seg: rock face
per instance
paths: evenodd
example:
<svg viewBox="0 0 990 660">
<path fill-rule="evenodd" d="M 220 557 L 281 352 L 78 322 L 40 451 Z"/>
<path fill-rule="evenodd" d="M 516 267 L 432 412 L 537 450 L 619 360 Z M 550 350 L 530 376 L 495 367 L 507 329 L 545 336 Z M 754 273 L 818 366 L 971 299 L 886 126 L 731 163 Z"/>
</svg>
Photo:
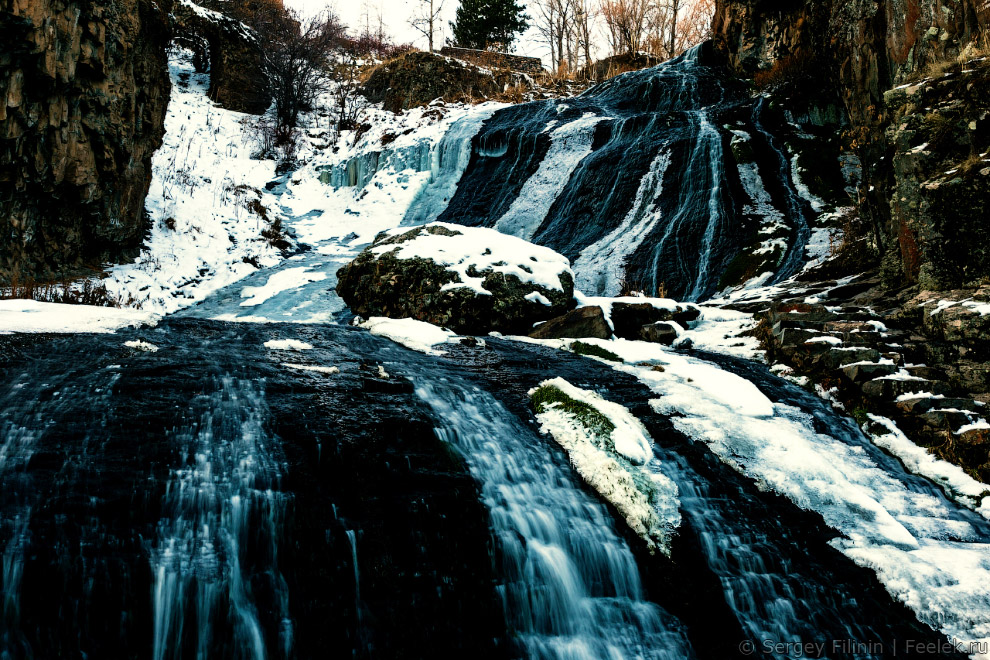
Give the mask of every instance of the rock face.
<svg viewBox="0 0 990 660">
<path fill-rule="evenodd" d="M 413 52 L 385 63 L 374 70 L 361 91 L 373 102 L 383 102 L 385 109 L 394 112 L 428 104 L 439 97 L 448 102 L 455 102 L 485 99 L 501 92 L 511 76 L 503 76 L 505 80 L 497 81 L 493 75 L 469 64 L 460 61 L 423 52 Z"/>
<path fill-rule="evenodd" d="M 201 73 L 210 72 L 209 98 L 228 109 L 253 114 L 261 114 L 267 110 L 272 99 L 262 64 L 263 53 L 256 37 L 242 22 L 217 10 L 234 11 L 240 16 L 249 11 L 248 6 L 235 6 L 222 2 L 206 2 L 194 4 L 191 0 L 178 0 L 174 5 L 172 13 L 175 21 L 176 43 L 191 49 L 196 55 L 194 60 Z"/>
<path fill-rule="evenodd" d="M 784 3 L 774 0 L 719 0 L 712 32 L 734 68 L 747 75 L 760 73 L 772 79 L 812 72 L 827 106 L 829 96 L 839 101 L 851 129 L 849 137 L 863 165 L 859 210 L 875 225 L 884 252 L 887 285 L 920 281 L 925 286 L 956 287 L 984 274 L 979 265 L 989 244 L 977 218 L 982 217 L 987 186 L 980 178 L 963 176 L 928 187 L 937 170 L 944 172 L 990 148 L 985 125 L 987 110 L 984 74 L 961 79 L 953 90 L 940 80 L 921 85 L 931 93 L 919 104 L 899 91 L 885 98 L 885 92 L 913 78 L 942 77 L 942 64 L 974 54 L 981 35 L 990 25 L 990 7 L 982 0 L 800 0 Z M 974 236 L 954 258 L 964 262 L 959 269 L 945 265 L 939 242 L 943 236 Z M 917 148 L 936 135 L 945 138 L 936 153 L 905 157 L 904 147 Z M 967 200 L 966 205 L 945 203 L 960 196 Z M 890 158 L 895 148 L 901 159 Z"/>
<path fill-rule="evenodd" d="M 144 202 L 150 181 L 150 159 L 162 140 L 164 115 L 170 89 L 165 52 L 169 37 L 168 17 L 153 0 L 104 0 L 57 2 L 53 0 L 0 0 L 0 163 L 0 280 L 49 279 L 120 257 L 139 245 L 145 229 Z"/>
<path fill-rule="evenodd" d="M 573 277 L 567 259 L 552 251 L 488 229 L 460 227 L 443 223 L 432 223 L 410 230 L 394 230 L 382 234 L 353 261 L 338 271 L 337 291 L 354 313 L 367 317 L 413 318 L 449 328 L 459 333 L 478 334 L 494 331 L 526 335 L 534 323 L 560 316 L 573 306 Z"/>
</svg>

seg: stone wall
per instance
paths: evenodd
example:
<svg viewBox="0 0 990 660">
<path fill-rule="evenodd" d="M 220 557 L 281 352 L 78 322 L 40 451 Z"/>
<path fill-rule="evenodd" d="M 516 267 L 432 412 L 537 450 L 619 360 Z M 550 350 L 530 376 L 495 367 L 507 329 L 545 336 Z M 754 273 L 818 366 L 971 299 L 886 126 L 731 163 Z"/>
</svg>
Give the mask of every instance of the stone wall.
<svg viewBox="0 0 990 660">
<path fill-rule="evenodd" d="M 446 46 L 439 53 L 446 56 L 467 61 L 477 65 L 489 68 L 504 69 L 530 74 L 539 74 L 544 73 L 542 62 L 539 58 L 521 56 L 505 53 Z"/>
<path fill-rule="evenodd" d="M 227 109 L 253 114 L 262 114 L 268 109 L 272 98 L 262 64 L 263 53 L 255 34 L 239 20 L 215 10 L 224 4 L 213 2 L 194 3 L 190 0 L 176 0 L 172 12 L 175 24 L 176 42 L 180 45 L 191 48 L 197 56 L 195 61 L 203 73 L 207 67 L 210 73 L 209 97 Z M 241 6 L 230 6 L 229 10 L 243 13 L 248 10 Z"/>
<path fill-rule="evenodd" d="M 144 203 L 151 177 L 150 157 L 160 145 L 170 86 L 165 54 L 169 36 L 168 13 L 152 0 L 0 0 L 0 253 L 0 281 L 55 278 L 117 258 L 140 245 L 145 229 Z"/>
</svg>

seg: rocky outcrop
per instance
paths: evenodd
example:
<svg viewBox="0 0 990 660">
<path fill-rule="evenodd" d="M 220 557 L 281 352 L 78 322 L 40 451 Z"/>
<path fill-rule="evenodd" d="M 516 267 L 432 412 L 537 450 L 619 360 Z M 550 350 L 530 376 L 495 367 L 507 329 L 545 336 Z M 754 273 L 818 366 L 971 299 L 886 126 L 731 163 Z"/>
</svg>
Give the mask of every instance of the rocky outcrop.
<svg viewBox="0 0 990 660">
<path fill-rule="evenodd" d="M 481 334 L 493 331 L 515 334 L 527 334 L 535 323 L 560 316 L 573 306 L 573 277 L 567 259 L 550 250 L 489 229 L 461 227 L 444 223 L 432 223 L 410 230 L 400 229 L 382 234 L 354 260 L 339 270 L 336 290 L 353 312 L 365 317 L 415 318 L 465 334 Z"/>
<path fill-rule="evenodd" d="M 898 234 L 900 251 L 898 268 L 887 276 L 895 281 L 902 276 L 917 282 L 924 289 L 946 290 L 977 284 L 990 275 L 990 227 L 986 222 L 990 209 L 990 116 L 990 60 L 954 64 L 936 77 L 926 78 L 913 85 L 900 86 L 885 94 L 885 104 L 890 120 L 887 137 L 893 151 L 894 188 L 891 197 L 891 221 Z"/>
<path fill-rule="evenodd" d="M 508 53 L 449 46 L 446 46 L 440 50 L 440 55 L 455 58 L 490 69 L 503 69 L 535 75 L 545 74 L 541 58 L 516 55 Z"/>
<path fill-rule="evenodd" d="M 426 105 L 439 97 L 447 102 L 468 102 L 485 100 L 501 92 L 511 79 L 511 75 L 503 75 L 497 80 L 493 74 L 466 63 L 450 58 L 423 52 L 416 52 L 406 54 L 377 66 L 361 89 L 371 102 L 382 102 L 385 109 L 396 113 L 409 108 Z"/>
<path fill-rule="evenodd" d="M 0 280 L 52 279 L 86 266 L 97 268 L 105 261 L 117 259 L 140 244 L 145 230 L 144 203 L 151 177 L 150 158 L 162 141 L 164 116 L 170 89 L 165 52 L 169 37 L 168 16 L 153 0 L 80 1 L 30 0 L 0 0 L 0 249 Z"/>
<path fill-rule="evenodd" d="M 175 23 L 176 43 L 194 51 L 194 61 L 201 73 L 210 71 L 210 87 L 208 93 L 210 99 L 231 110 L 253 114 L 261 114 L 267 110 L 272 99 L 266 75 L 262 65 L 263 55 L 260 43 L 254 33 L 239 20 L 213 9 L 234 9 L 223 3 L 194 3 L 190 0 L 176 0 L 172 12 Z"/>
<path fill-rule="evenodd" d="M 864 167 L 859 197 L 860 212 L 876 226 L 878 239 L 886 255 L 888 285 L 927 278 L 926 285 L 959 286 L 959 274 L 950 274 L 938 262 L 938 229 L 925 214 L 922 187 L 935 171 L 912 171 L 913 165 L 903 162 L 898 167 L 891 157 L 899 138 L 901 120 L 910 113 L 901 104 L 904 95 L 885 98 L 885 92 L 911 79 L 921 79 L 933 71 L 941 77 L 941 65 L 974 52 L 990 24 L 990 8 L 981 0 L 798 0 L 787 4 L 774 0 L 719 0 L 713 32 L 735 70 L 773 82 L 804 76 L 814 79 L 814 93 L 823 107 L 837 99 L 851 128 L 848 138 Z M 972 105 L 960 108 L 950 89 L 935 83 L 927 102 L 942 105 L 938 98 L 955 107 L 949 122 L 982 122 L 986 110 Z M 979 227 L 957 207 L 942 207 L 941 225 L 961 235 Z M 951 185 L 947 190 L 961 193 L 971 199 L 982 194 L 976 180 Z M 974 263 L 978 260 L 968 249 L 985 250 L 988 244 L 971 240 L 962 258 Z M 932 159 L 940 162 L 955 157 L 955 148 L 946 142 L 947 152 Z M 977 144 L 965 131 L 952 130 L 963 142 Z M 975 83 L 972 97 L 986 87 Z M 930 199 L 938 207 L 937 192 Z M 918 136 L 917 127 L 906 127 Z M 936 117 L 940 131 L 945 124 Z"/>
<path fill-rule="evenodd" d="M 871 414 L 890 420 L 913 441 L 945 460 L 955 463 L 983 482 L 990 480 L 990 445 L 985 421 L 990 418 L 986 405 L 990 396 L 990 286 L 975 290 L 924 292 L 905 299 L 879 296 L 873 290 L 846 300 L 838 289 L 826 289 L 815 295 L 828 300 L 828 305 L 804 303 L 805 295 L 775 303 L 756 316 L 762 320 L 758 331 L 775 370 L 807 385 L 814 384 L 822 394 L 839 403 L 862 424 L 876 423 Z"/>
</svg>

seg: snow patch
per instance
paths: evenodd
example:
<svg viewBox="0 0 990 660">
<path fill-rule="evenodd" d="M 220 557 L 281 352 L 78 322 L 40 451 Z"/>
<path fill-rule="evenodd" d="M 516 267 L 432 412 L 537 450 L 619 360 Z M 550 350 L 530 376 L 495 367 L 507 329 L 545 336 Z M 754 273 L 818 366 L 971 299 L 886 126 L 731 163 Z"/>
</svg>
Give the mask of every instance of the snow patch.
<svg viewBox="0 0 990 660">
<path fill-rule="evenodd" d="M 430 355 L 444 355 L 443 351 L 435 350 L 433 346 L 446 343 L 457 334 L 429 323 L 410 318 L 394 319 L 383 317 L 373 317 L 364 322 L 359 326 L 369 330 L 374 335 L 390 339 L 411 349 Z"/>
<path fill-rule="evenodd" d="M 110 333 L 122 328 L 156 323 L 159 315 L 149 311 L 92 306 L 40 302 L 32 300 L 13 299 L 0 301 L 0 333 L 20 332 L 25 333 Z"/>
<path fill-rule="evenodd" d="M 297 351 L 311 350 L 314 347 L 309 343 L 294 339 L 285 339 L 281 340 L 269 340 L 264 343 L 264 347 L 274 350 Z"/>
</svg>

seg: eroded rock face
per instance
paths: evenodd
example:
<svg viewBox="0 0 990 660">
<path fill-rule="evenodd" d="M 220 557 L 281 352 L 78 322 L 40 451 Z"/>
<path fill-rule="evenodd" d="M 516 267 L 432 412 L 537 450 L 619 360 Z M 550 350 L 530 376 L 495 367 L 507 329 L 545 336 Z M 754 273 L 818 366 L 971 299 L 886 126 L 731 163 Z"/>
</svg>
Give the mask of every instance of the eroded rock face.
<svg viewBox="0 0 990 660">
<path fill-rule="evenodd" d="M 194 60 L 200 72 L 210 71 L 209 97 L 227 109 L 253 114 L 261 114 L 267 110 L 272 98 L 262 64 L 261 47 L 254 33 L 239 20 L 225 13 L 232 12 L 243 15 L 251 10 L 245 2 L 236 5 L 206 0 L 196 4 L 189 0 L 179 0 L 174 3 L 172 13 L 175 21 L 176 43 L 191 49 L 196 56 Z"/>
<path fill-rule="evenodd" d="M 901 92 L 885 99 L 885 93 L 907 81 L 924 78 L 935 64 L 967 57 L 990 24 L 990 5 L 983 0 L 801 0 L 785 3 L 777 0 L 719 0 L 713 32 L 733 67 L 748 76 L 760 71 L 813 70 L 816 81 L 841 101 L 851 128 L 850 139 L 863 165 L 859 210 L 879 228 L 887 255 L 884 268 L 889 285 L 920 281 L 924 287 L 950 288 L 971 283 L 989 245 L 973 216 L 982 217 L 987 184 L 977 176 L 951 178 L 930 189 L 937 167 L 959 163 L 986 150 L 988 140 L 979 140 L 980 124 L 986 120 L 985 80 L 964 81 L 957 91 L 935 82 L 924 104 L 914 104 Z M 942 236 L 971 235 L 955 258 L 967 262 L 955 270 L 939 255 Z M 905 157 L 905 151 L 924 144 L 924 137 L 952 133 L 933 158 Z M 933 103 L 937 114 L 947 110 L 947 118 L 929 117 Z M 927 130 L 920 119 L 932 119 L 937 126 Z M 971 151 L 961 158 L 956 152 L 957 145 Z M 917 120 L 902 126 L 910 114 L 918 114 Z M 975 101 L 963 104 L 960 95 Z M 949 198 L 965 202 L 952 206 Z M 899 159 L 890 158 L 896 148 Z M 974 97 L 983 93 L 982 103 Z"/>
<path fill-rule="evenodd" d="M 140 244 L 145 229 L 144 202 L 151 176 L 150 157 L 161 144 L 164 116 L 170 90 L 165 51 L 169 36 L 167 13 L 153 0 L 80 1 L 34 0 L 0 0 L 0 249 L 0 280 L 49 279 L 119 258 Z"/>
<path fill-rule="evenodd" d="M 573 306 L 573 277 L 566 259 L 550 250 L 489 229 L 460 227 L 443 223 L 433 223 L 410 230 L 395 230 L 382 234 L 353 261 L 338 271 L 337 291 L 354 313 L 367 317 L 413 318 L 447 328 L 462 334 L 481 334 L 493 331 L 515 334 L 527 334 L 534 323 L 560 316 Z"/>
</svg>

